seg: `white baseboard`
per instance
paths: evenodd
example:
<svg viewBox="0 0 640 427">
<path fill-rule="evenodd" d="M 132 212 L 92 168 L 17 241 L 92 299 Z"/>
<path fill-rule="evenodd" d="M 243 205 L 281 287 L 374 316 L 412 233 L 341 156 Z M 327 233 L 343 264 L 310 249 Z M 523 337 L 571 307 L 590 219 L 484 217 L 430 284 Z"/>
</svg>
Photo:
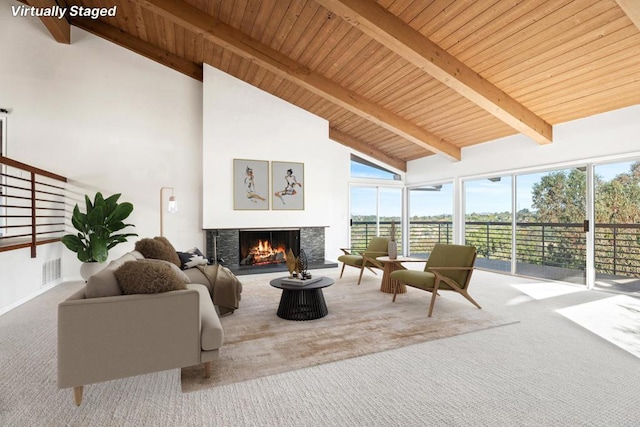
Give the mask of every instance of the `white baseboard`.
<svg viewBox="0 0 640 427">
<path fill-rule="evenodd" d="M 54 281 L 44 286 L 37 291 L 12 303 L 7 306 L 0 308 L 0 316 L 1 316 L 16 308 L 25 303 L 55 287 L 62 283 L 73 280 L 83 280 L 80 278 L 61 278 Z"/>
</svg>

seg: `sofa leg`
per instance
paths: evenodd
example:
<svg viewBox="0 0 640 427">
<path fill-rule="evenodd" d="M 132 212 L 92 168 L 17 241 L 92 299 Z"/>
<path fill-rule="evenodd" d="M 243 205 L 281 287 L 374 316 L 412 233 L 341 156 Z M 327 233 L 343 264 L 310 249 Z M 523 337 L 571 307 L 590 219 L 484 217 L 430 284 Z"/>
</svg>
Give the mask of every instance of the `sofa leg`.
<svg viewBox="0 0 640 427">
<path fill-rule="evenodd" d="M 204 362 L 204 378 L 210 378 L 211 374 L 211 368 L 212 362 Z"/>
<path fill-rule="evenodd" d="M 74 396 L 74 398 L 76 406 L 80 406 L 81 402 L 82 402 L 83 392 L 83 386 L 81 385 L 82 386 L 77 386 L 73 388 Z"/>
</svg>

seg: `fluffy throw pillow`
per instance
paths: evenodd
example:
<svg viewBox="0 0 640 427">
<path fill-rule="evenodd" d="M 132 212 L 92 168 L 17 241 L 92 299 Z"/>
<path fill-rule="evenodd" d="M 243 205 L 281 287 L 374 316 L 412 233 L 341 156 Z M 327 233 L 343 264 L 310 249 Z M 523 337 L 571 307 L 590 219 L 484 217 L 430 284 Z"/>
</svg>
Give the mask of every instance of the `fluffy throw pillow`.
<svg viewBox="0 0 640 427">
<path fill-rule="evenodd" d="M 170 266 L 163 263 L 159 263 L 139 261 L 128 261 L 113 272 L 123 294 L 151 294 L 186 289 L 185 283 L 176 275 Z"/>
<path fill-rule="evenodd" d="M 139 261 L 140 262 L 161 263 L 166 265 L 170 267 L 174 273 L 183 283 L 187 284 L 191 283 L 191 280 L 179 267 L 172 263 L 164 260 L 152 259 L 143 259 Z"/>
<path fill-rule="evenodd" d="M 166 238 L 160 237 L 153 238 L 155 239 L 147 238 L 141 239 L 135 243 L 135 250 L 141 253 L 146 258 L 158 259 L 170 262 L 179 267 L 181 266 L 180 260 L 174 248 Z"/>
<path fill-rule="evenodd" d="M 208 265 L 208 260 L 201 251 L 197 248 L 193 248 L 186 252 L 177 252 L 181 262 L 181 267 L 183 270 L 195 267 L 199 265 Z"/>
<path fill-rule="evenodd" d="M 157 236 L 153 239 L 159 241 L 170 251 L 170 256 L 169 254 L 170 259 L 168 261 L 173 263 L 174 264 L 179 267 L 181 266 L 181 263 L 176 251 L 175 247 L 171 244 L 169 240 L 164 237 L 160 236 Z"/>
</svg>

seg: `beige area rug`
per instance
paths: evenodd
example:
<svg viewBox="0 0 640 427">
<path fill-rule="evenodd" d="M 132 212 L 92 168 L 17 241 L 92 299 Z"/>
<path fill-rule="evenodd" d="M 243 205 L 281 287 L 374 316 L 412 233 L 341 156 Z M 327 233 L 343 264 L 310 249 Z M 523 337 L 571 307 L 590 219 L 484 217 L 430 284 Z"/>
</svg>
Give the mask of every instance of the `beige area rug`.
<svg viewBox="0 0 640 427">
<path fill-rule="evenodd" d="M 225 342 L 220 352 L 220 357 L 213 365 L 211 378 L 205 380 L 201 366 L 183 368 L 181 377 L 183 392 L 191 392 L 203 389 L 257 378 L 419 343 L 482 330 L 515 322 L 478 309 L 459 296 L 446 293 L 437 300 L 432 319 L 427 317 L 430 293 L 409 288 L 407 293 L 399 295 L 396 302 L 392 303 L 392 295 L 380 292 L 380 276 L 366 275 L 358 287 L 356 269 L 339 279 L 339 269 L 324 270 L 319 273 L 335 279 L 335 284 L 323 290 L 329 313 L 324 318 L 308 321 L 290 321 L 276 316 L 281 290 L 269 286 L 269 280 L 283 275 L 242 276 L 243 290 L 240 308 L 234 314 L 221 318 L 225 334 Z"/>
</svg>

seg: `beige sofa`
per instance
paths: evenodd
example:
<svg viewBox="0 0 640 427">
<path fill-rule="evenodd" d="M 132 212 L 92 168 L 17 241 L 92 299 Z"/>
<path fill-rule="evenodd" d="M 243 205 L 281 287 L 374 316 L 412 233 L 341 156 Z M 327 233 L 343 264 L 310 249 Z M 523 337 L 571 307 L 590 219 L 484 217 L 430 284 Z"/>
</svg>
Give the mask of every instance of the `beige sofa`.
<svg viewBox="0 0 640 427">
<path fill-rule="evenodd" d="M 63 388 L 73 387 L 76 405 L 82 402 L 83 385 L 164 370 L 204 364 L 204 376 L 209 378 L 212 361 L 216 360 L 224 339 L 223 329 L 206 286 L 199 284 L 186 284 L 186 289 L 153 294 L 118 295 L 119 290 L 103 279 L 125 262 L 144 258 L 135 250 L 110 263 L 103 272 L 91 277 L 84 288 L 58 305 L 58 387 Z"/>
</svg>

